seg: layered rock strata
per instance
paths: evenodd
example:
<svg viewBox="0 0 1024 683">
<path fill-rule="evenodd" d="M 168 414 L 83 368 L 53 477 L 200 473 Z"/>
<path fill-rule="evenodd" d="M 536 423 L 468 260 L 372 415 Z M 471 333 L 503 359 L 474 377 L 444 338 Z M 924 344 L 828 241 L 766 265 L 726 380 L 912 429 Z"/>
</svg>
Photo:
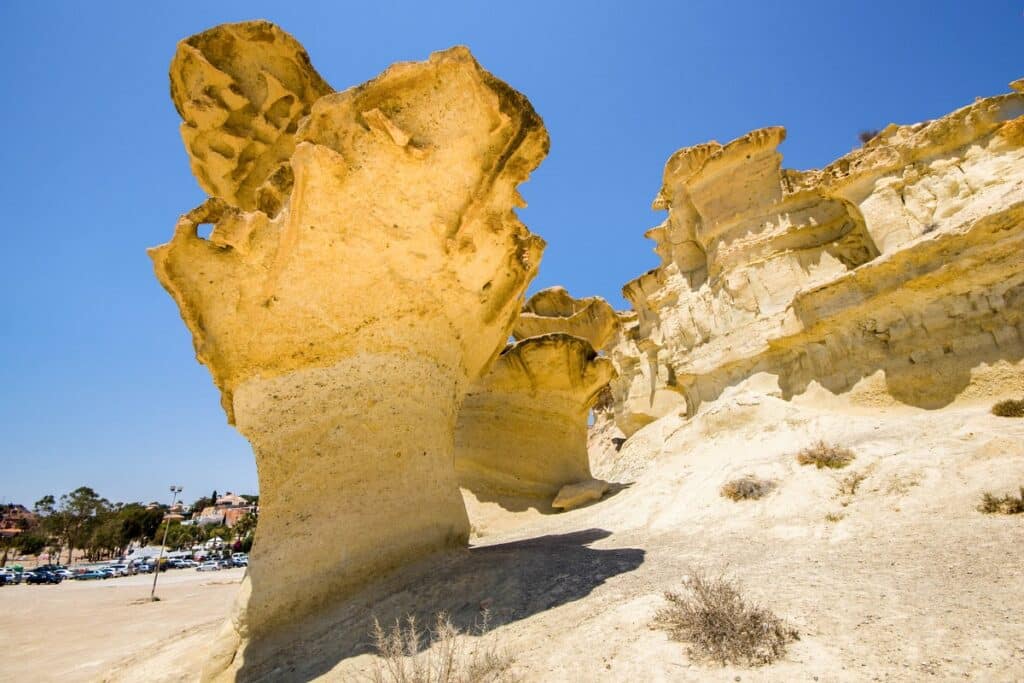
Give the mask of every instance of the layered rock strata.
<svg viewBox="0 0 1024 683">
<path fill-rule="evenodd" d="M 835 393 L 846 393 L 867 379 L 873 397 L 925 408 L 942 407 L 967 392 L 995 393 L 1021 383 L 1018 364 L 1024 354 L 1024 96 L 1019 92 L 980 100 L 940 119 L 910 126 L 890 125 L 870 142 L 819 171 L 797 172 L 782 169 L 778 145 L 785 139 L 783 128 L 763 128 L 724 145 L 712 142 L 680 150 L 669 159 L 654 209 L 668 209 L 668 220 L 648 232 L 662 264 L 622 288 L 635 313 L 610 350 L 620 374 L 613 387 L 616 422 L 626 435 L 672 410 L 692 414 L 702 402 L 716 398 L 725 388 L 761 371 L 776 374 L 787 399 L 816 382 Z"/>
<path fill-rule="evenodd" d="M 463 394 L 502 349 L 522 306 L 524 291 L 537 269 L 544 244 L 517 219 L 512 207 L 524 205 L 516 190 L 547 153 L 549 136 L 527 99 L 481 68 L 465 47 L 434 53 L 427 62 L 395 64 L 369 83 L 330 95 L 296 41 L 265 21 L 217 27 L 182 42 L 171 66 L 172 96 L 185 121 L 184 138 L 198 178 L 212 198 L 180 219 L 171 242 L 150 250 L 158 279 L 173 297 L 193 337 L 197 359 L 209 368 L 229 419 L 253 444 L 260 479 L 261 517 L 242 603 L 209 671 L 239 664 L 231 642 L 286 632 L 281 627 L 344 596 L 375 575 L 427 553 L 466 542 L 469 528 L 452 461 L 456 415 Z M 203 223 L 214 225 L 206 240 L 197 231 Z"/>
<path fill-rule="evenodd" d="M 567 334 L 553 333 L 527 338 L 507 347 L 488 374 L 475 384 L 465 400 L 459 414 L 456 436 L 456 467 L 460 484 L 482 499 L 500 498 L 506 496 L 551 500 L 564 485 L 591 480 L 587 446 L 587 423 L 589 410 L 614 373 L 611 361 L 597 354 L 588 340 Z"/>
<path fill-rule="evenodd" d="M 602 350 L 616 332 L 619 324 L 616 313 L 607 301 L 600 297 L 573 298 L 564 288 L 556 286 L 539 291 L 527 300 L 513 330 L 514 337 L 519 340 L 554 333 L 568 334 L 587 340 L 595 350 Z"/>
</svg>

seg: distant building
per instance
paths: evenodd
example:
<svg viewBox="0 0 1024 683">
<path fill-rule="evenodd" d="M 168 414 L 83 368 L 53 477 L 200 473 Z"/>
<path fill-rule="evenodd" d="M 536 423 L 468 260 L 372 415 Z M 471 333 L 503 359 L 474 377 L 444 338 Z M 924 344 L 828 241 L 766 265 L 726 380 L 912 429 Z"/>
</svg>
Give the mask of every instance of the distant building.
<svg viewBox="0 0 1024 683">
<path fill-rule="evenodd" d="M 0 505 L 0 537 L 9 538 L 16 536 L 37 523 L 37 515 L 22 505 L 18 504 L 7 504 L 5 505 Z"/>
<path fill-rule="evenodd" d="M 206 507 L 193 515 L 194 523 L 205 526 L 210 525 L 224 525 L 232 527 L 247 514 L 257 512 L 258 507 L 241 496 L 228 492 L 217 498 L 215 505 Z"/>
</svg>

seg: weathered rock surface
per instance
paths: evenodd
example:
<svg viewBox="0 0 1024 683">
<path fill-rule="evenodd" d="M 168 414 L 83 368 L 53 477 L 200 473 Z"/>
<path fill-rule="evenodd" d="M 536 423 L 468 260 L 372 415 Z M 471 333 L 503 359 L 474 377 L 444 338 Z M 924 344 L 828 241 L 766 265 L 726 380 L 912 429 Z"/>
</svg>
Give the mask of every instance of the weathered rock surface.
<svg viewBox="0 0 1024 683">
<path fill-rule="evenodd" d="M 608 482 L 596 479 L 589 480 L 564 486 L 560 489 L 552 503 L 552 507 L 568 511 L 602 498 L 609 488 Z"/>
<path fill-rule="evenodd" d="M 635 310 L 610 351 L 620 375 L 613 383 L 615 421 L 626 435 L 672 411 L 692 414 L 702 402 L 715 399 L 726 388 L 762 370 L 779 376 L 783 397 L 801 394 L 813 383 L 863 402 L 898 402 L 924 408 L 940 407 L 962 397 L 1020 390 L 1024 340 L 1024 98 L 1016 81 L 1016 93 L 979 100 L 938 120 L 907 126 L 890 125 L 866 145 L 819 171 L 783 171 L 777 148 L 784 138 L 783 128 L 764 128 L 724 145 L 714 142 L 682 149 L 669 159 L 654 209 L 668 209 L 668 220 L 649 232 L 662 265 L 627 284 L 622 291 Z"/>
<path fill-rule="evenodd" d="M 587 415 L 598 394 L 615 373 L 610 360 L 598 356 L 586 339 L 566 334 L 555 333 L 525 339 L 506 348 L 489 373 L 476 383 L 466 398 L 459 414 L 456 435 L 456 467 L 460 484 L 482 498 L 509 496 L 550 500 L 565 485 L 591 479 L 587 448 Z"/>
<path fill-rule="evenodd" d="M 587 340 L 595 350 L 602 350 L 618 329 L 618 320 L 614 309 L 602 297 L 573 298 L 563 287 L 551 287 L 537 292 L 526 303 L 513 329 L 514 336 L 519 340 L 554 333 L 569 334 Z"/>
<path fill-rule="evenodd" d="M 243 210 L 260 209 L 269 214 L 276 214 L 293 181 L 289 160 L 297 142 L 295 136 L 301 119 L 308 115 L 315 100 L 333 91 L 314 69 L 303 47 L 291 36 L 269 22 L 255 21 L 222 26 L 181 41 L 170 68 L 171 96 L 182 119 L 181 132 L 196 177 L 205 192 Z"/>
<path fill-rule="evenodd" d="M 397 64 L 362 86 L 329 95 L 295 40 L 263 21 L 217 27 L 183 42 L 172 64 L 172 95 L 185 120 L 185 142 L 202 186 L 215 197 L 180 219 L 171 242 L 151 250 L 157 277 L 177 303 L 194 340 L 197 359 L 209 368 L 229 418 L 254 446 L 260 482 L 261 519 L 241 608 L 224 634 L 208 673 L 242 665 L 238 639 L 288 636 L 281 627 L 344 596 L 371 577 L 423 554 L 465 542 L 469 528 L 453 465 L 455 415 L 462 396 L 505 344 L 545 245 L 517 219 L 512 207 L 523 205 L 516 189 L 547 154 L 548 138 L 540 119 L 523 96 L 482 69 L 464 47 L 434 53 L 427 62 Z M 221 140 L 247 140 L 229 154 L 215 148 Z M 280 192 L 281 202 L 260 199 L 267 182 Z M 202 222 L 215 225 L 207 240 L 196 233 Z"/>
</svg>

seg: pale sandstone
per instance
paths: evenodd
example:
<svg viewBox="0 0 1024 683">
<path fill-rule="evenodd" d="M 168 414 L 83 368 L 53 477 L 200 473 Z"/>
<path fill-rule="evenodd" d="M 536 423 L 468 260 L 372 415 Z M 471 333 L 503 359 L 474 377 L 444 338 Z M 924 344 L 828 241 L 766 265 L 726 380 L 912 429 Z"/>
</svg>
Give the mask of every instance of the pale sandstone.
<svg viewBox="0 0 1024 683">
<path fill-rule="evenodd" d="M 519 340 L 552 333 L 563 333 L 586 339 L 596 351 L 603 349 L 616 332 L 619 323 L 614 309 L 602 297 L 573 298 L 564 288 L 556 286 L 539 291 L 528 299 L 513 329 L 514 336 Z"/>
<path fill-rule="evenodd" d="M 1012 390 L 1024 352 L 1024 115 L 1024 96 L 1017 81 L 1015 93 L 979 100 L 938 120 L 907 126 L 890 125 L 864 146 L 817 172 L 783 171 L 777 147 L 785 137 L 783 128 L 760 129 L 725 145 L 713 142 L 680 150 L 669 159 L 654 208 L 668 210 L 668 220 L 646 234 L 655 241 L 662 265 L 627 284 L 622 291 L 633 307 L 637 321 L 627 323 L 609 352 L 619 371 L 612 408 L 618 427 L 628 436 L 647 423 L 671 413 L 692 414 L 702 402 L 715 399 L 726 388 L 763 370 L 779 375 L 783 397 L 793 397 L 815 382 L 835 393 L 848 393 L 881 371 L 885 379 L 880 392 L 888 401 L 929 408 L 940 407 L 970 393 L 990 396 Z"/>
<path fill-rule="evenodd" d="M 596 479 L 589 480 L 564 486 L 560 489 L 552 503 L 552 507 L 568 511 L 602 498 L 609 488 L 608 482 Z"/>
<path fill-rule="evenodd" d="M 172 65 L 172 95 L 185 120 L 185 140 L 202 186 L 215 197 L 180 219 L 171 242 L 151 250 L 157 276 L 176 301 L 194 340 L 197 359 L 209 368 L 229 418 L 254 446 L 260 480 L 261 516 L 250 572 L 232 622 L 223 629 L 206 676 L 228 675 L 246 662 L 245 643 L 254 638 L 288 638 L 291 623 L 340 599 L 372 577 L 421 555 L 465 542 L 470 528 L 452 464 L 457 406 L 470 383 L 486 369 L 508 338 L 545 244 L 517 219 L 512 207 L 524 205 L 516 189 L 545 156 L 549 141 L 542 122 L 524 97 L 482 69 L 462 46 L 433 54 L 427 62 L 397 64 L 362 86 L 329 95 L 295 40 L 263 21 L 217 27 L 183 42 Z M 266 128 L 268 100 L 251 94 L 275 80 L 290 94 L 287 124 Z M 196 139 L 220 140 L 224 133 L 251 137 L 250 152 L 214 157 L 199 154 Z M 219 105 L 205 102 L 205 79 L 238 115 L 201 119 L 192 110 L 220 111 Z M 259 200 L 267 180 L 281 191 L 281 202 Z M 207 240 L 196 233 L 202 222 L 215 225 Z M 262 115 L 240 100 L 225 100 L 225 91 L 246 98 Z"/>
<path fill-rule="evenodd" d="M 488 374 L 475 384 L 465 400 L 459 414 L 456 435 L 456 468 L 460 484 L 481 499 L 508 496 L 550 500 L 564 485 L 589 480 L 591 476 L 587 450 L 587 416 L 600 391 L 614 374 L 613 363 L 597 354 L 586 340 L 566 334 L 548 334 L 519 341 L 505 350 Z"/>
</svg>

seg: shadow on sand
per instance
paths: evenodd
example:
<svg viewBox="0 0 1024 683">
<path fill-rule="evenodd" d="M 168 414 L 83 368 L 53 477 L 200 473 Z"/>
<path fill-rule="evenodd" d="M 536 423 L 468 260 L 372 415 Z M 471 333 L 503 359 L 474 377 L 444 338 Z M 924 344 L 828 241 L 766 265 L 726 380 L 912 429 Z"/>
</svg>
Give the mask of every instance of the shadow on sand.
<svg viewBox="0 0 1024 683">
<path fill-rule="evenodd" d="M 243 667 L 238 673 L 238 681 L 306 681 L 325 674 L 344 659 L 371 651 L 370 634 L 375 617 L 385 625 L 412 614 L 421 625 L 430 625 L 438 611 L 447 612 L 453 623 L 466 632 L 474 628 L 484 607 L 489 608 L 492 627 L 501 626 L 585 597 L 611 577 L 634 570 L 644 562 L 645 551 L 634 548 L 594 549 L 587 546 L 612 535 L 604 529 L 592 529 L 475 548 L 433 557 L 402 569 L 303 622 L 274 640 L 252 640 L 245 649 Z"/>
</svg>

